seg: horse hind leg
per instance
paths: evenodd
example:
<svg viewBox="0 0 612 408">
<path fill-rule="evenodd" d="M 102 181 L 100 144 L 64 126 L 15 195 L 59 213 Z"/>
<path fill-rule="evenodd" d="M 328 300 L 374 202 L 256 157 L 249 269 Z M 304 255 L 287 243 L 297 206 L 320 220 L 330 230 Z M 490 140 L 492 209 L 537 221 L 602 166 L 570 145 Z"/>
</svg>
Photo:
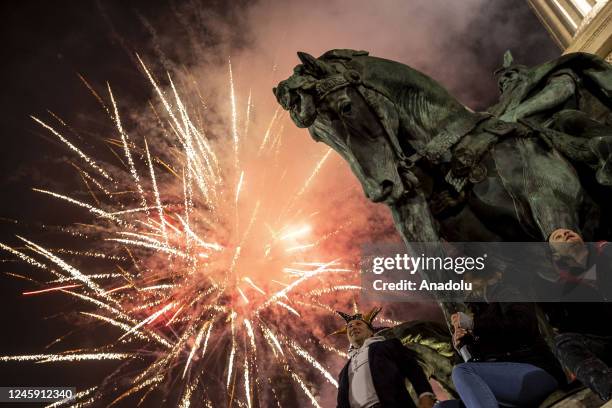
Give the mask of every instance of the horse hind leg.
<svg viewBox="0 0 612 408">
<path fill-rule="evenodd" d="M 552 118 L 551 129 L 573 137 L 576 141 L 572 143 L 565 143 L 569 146 L 579 144 L 585 145 L 584 151 L 590 158 L 592 165 L 596 170 L 596 179 L 599 184 L 606 186 L 612 186 L 612 128 L 611 124 L 598 121 L 591 118 L 583 112 L 569 109 L 556 113 Z"/>
<path fill-rule="evenodd" d="M 596 179 L 599 184 L 606 186 L 612 186 L 612 135 L 608 136 L 598 136 L 589 140 L 589 146 L 596 156 L 599 162 L 598 168 L 596 172 Z"/>
</svg>

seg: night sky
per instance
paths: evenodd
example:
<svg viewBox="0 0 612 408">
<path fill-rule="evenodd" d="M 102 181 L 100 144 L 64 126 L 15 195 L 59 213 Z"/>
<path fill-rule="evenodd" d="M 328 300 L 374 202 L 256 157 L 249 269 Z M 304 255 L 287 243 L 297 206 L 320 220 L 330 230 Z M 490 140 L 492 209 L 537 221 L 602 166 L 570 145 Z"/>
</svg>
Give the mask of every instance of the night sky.
<svg viewBox="0 0 612 408">
<path fill-rule="evenodd" d="M 210 70 L 215 76 L 230 56 L 236 59 L 236 76 L 249 77 L 251 58 L 258 58 L 254 68 L 276 66 L 277 77 L 261 77 L 257 84 L 260 97 L 273 109 L 272 86 L 291 73 L 299 48 L 317 55 L 330 48 L 359 48 L 415 66 L 443 83 L 463 102 L 474 109 L 482 109 L 494 102 L 498 93 L 491 73 L 501 65 L 504 50 L 512 49 L 516 61 L 531 66 L 561 54 L 524 1 L 514 0 L 466 0 L 464 8 L 441 1 L 416 1 L 378 2 L 380 10 L 375 17 L 361 2 L 233 1 L 4 1 L 0 3 L 2 49 L 0 109 L 1 158 L 0 163 L 0 242 L 17 245 L 15 234 L 25 234 L 48 243 L 56 235 L 38 232 L 42 225 L 63 225 L 87 219 L 88 214 L 30 191 L 33 186 L 68 192 L 82 187 L 74 169 L 65 163 L 69 153 L 61 143 L 30 119 L 29 114 L 48 119 L 50 110 L 70 126 L 68 138 L 104 160 L 110 153 L 101 147 L 101 141 L 112 129 L 99 105 L 77 76 L 81 73 L 96 90 L 104 90 L 107 81 L 118 91 L 120 107 L 145 105 L 152 92 L 136 63 L 135 51 L 144 57 L 157 73 L 179 69 Z M 33 289 L 31 284 L 0 274 L 0 354 L 38 353 L 52 340 L 72 330 L 76 303 L 58 294 L 24 298 L 20 292 Z M 47 385 L 84 387 L 98 382 L 117 365 L 113 363 L 85 363 L 79 366 L 4 363 L 0 365 L 0 386 L 19 385 L 41 386 Z M 0 272 L 43 275 L 6 254 L 0 253 Z M 87 346 L 90 328 L 80 328 L 73 337 Z M 324 36 L 337 31 L 338 37 Z M 212 100 L 218 92 L 210 90 Z M 382 24 L 368 24 L 373 19 Z"/>
</svg>

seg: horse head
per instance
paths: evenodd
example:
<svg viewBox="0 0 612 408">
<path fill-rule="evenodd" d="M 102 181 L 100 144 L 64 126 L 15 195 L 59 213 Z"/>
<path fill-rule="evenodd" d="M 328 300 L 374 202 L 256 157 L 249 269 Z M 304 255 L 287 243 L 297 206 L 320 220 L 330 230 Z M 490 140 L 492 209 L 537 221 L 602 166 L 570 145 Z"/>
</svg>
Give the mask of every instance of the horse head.
<svg viewBox="0 0 612 408">
<path fill-rule="evenodd" d="M 437 240 L 431 215 L 425 202 L 419 179 L 411 170 L 410 157 L 418 153 L 438 131 L 440 123 L 455 110 L 465 110 L 462 105 L 447 98 L 448 94 L 432 80 L 417 71 L 398 63 L 369 56 L 364 51 L 334 50 L 317 59 L 306 53 L 298 53 L 301 63 L 294 70 L 294 74 L 274 89 L 278 102 L 287 110 L 298 127 L 307 128 L 315 141 L 321 141 L 331 147 L 345 159 L 359 180 L 366 195 L 372 202 L 382 202 L 391 207 L 399 228 L 405 230 L 403 234 L 406 239 L 423 241 Z M 414 225 L 424 226 L 420 232 Z M 417 200 L 420 214 L 415 211 Z"/>
<path fill-rule="evenodd" d="M 300 52 L 298 55 L 303 64 L 296 67 L 294 74 L 275 89 L 275 93 L 279 102 L 285 109 L 289 110 L 292 118 L 298 127 L 308 127 L 313 139 L 324 142 L 340 154 L 349 164 L 352 170 L 360 181 L 367 197 L 374 202 L 396 203 L 409 190 L 402 181 L 398 168 L 405 160 L 405 156 L 397 141 L 398 125 L 397 114 L 390 100 L 379 95 L 364 86 L 361 77 L 361 73 L 353 69 L 341 69 L 325 61 Z"/>
</svg>

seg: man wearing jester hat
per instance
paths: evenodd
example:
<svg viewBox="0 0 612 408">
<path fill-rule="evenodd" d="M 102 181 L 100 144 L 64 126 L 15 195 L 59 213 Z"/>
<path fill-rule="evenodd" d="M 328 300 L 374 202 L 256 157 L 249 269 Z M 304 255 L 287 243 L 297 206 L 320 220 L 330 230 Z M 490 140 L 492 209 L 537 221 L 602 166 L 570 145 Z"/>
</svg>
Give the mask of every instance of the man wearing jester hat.
<svg viewBox="0 0 612 408">
<path fill-rule="evenodd" d="M 416 355 L 410 350 L 404 347 L 397 338 L 389 339 L 375 335 L 380 329 L 373 326 L 372 322 L 382 308 L 374 308 L 366 315 L 359 313 L 352 315 L 341 312 L 337 312 L 346 322 L 345 326 L 332 334 L 346 334 L 350 343 L 349 360 L 340 373 L 337 403 L 337 408 L 403 408 L 416 407 L 406 387 L 405 379 L 411 383 L 418 397 L 418 408 L 431 408 L 435 402 L 434 394 L 426 376 L 416 359 Z"/>
</svg>

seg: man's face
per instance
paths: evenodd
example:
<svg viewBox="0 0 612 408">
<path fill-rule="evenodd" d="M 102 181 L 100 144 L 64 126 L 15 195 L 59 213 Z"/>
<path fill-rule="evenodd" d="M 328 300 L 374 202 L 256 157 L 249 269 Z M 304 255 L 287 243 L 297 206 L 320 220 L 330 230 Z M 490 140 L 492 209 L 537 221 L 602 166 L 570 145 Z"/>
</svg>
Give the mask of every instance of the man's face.
<svg viewBox="0 0 612 408">
<path fill-rule="evenodd" d="M 573 231 L 568 229 L 561 228 L 556 230 L 550 235 L 549 240 L 550 244 L 559 243 L 584 243 L 580 235 Z"/>
<path fill-rule="evenodd" d="M 519 79 L 519 72 L 515 70 L 510 70 L 503 73 L 498 79 L 498 83 L 500 90 L 502 93 L 506 92 L 515 86 Z"/>
<path fill-rule="evenodd" d="M 582 263 L 585 253 L 588 251 L 581 236 L 572 230 L 562 228 L 554 231 L 550 236 L 548 241 L 553 253 L 553 258 L 556 261 L 563 261 L 578 264 Z"/>
<path fill-rule="evenodd" d="M 366 339 L 372 336 L 373 332 L 363 320 L 353 320 L 348 323 L 347 328 L 347 336 L 350 343 L 353 347 L 361 347 Z"/>
</svg>

